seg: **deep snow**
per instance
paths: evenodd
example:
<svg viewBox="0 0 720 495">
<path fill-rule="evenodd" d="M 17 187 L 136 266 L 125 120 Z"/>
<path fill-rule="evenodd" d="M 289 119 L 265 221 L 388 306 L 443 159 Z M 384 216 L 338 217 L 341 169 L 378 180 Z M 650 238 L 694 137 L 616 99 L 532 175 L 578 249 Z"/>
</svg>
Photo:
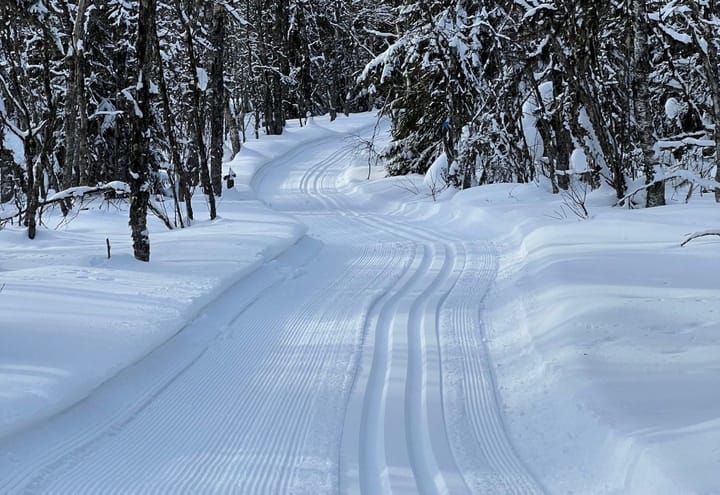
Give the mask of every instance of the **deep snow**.
<svg viewBox="0 0 720 495">
<path fill-rule="evenodd" d="M 603 189 L 588 197 L 589 220 L 577 220 L 545 184 L 485 186 L 462 192 L 442 191 L 435 202 L 422 177 L 383 179 L 380 169 L 366 182 L 367 165 L 353 134 L 371 132 L 372 116 L 362 115 L 329 123 L 326 119 L 248 144 L 230 165 L 238 175 L 238 189 L 224 194 L 217 222 L 199 221 L 190 228 L 166 233 L 158 222 L 151 225 L 152 261 L 148 266 L 132 261 L 124 213 L 108 209 L 86 211 L 58 229 L 41 230 L 38 241 L 28 242 L 20 230 L 0 231 L 0 315 L 0 492 L 67 493 L 207 493 L 501 493 L 662 494 L 720 493 L 720 330 L 718 238 L 703 238 L 679 247 L 686 234 L 719 226 L 710 196 L 647 211 L 611 208 L 612 199 Z M 113 257 L 105 260 L 105 237 L 111 238 Z M 89 395 L 86 400 L 57 417 L 53 415 Z"/>
</svg>

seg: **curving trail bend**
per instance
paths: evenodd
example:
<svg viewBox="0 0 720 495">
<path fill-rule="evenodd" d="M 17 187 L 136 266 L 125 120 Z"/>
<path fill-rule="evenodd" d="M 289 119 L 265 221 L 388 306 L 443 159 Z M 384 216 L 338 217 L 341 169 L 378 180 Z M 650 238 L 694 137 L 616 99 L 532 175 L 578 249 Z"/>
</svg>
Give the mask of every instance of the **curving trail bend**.
<svg viewBox="0 0 720 495">
<path fill-rule="evenodd" d="M 497 269 L 491 245 L 428 228 L 380 205 L 360 209 L 345 188 L 337 186 L 353 151 L 343 135 L 301 147 L 259 171 L 253 185 L 259 197 L 277 209 L 291 212 L 309 225 L 309 236 L 293 251 L 226 293 L 168 344 L 106 384 L 90 398 L 37 429 L 0 441 L 0 494 L 174 494 L 178 493 L 277 494 L 537 494 L 545 491 L 521 459 L 508 436 L 483 335 L 482 304 Z"/>
</svg>

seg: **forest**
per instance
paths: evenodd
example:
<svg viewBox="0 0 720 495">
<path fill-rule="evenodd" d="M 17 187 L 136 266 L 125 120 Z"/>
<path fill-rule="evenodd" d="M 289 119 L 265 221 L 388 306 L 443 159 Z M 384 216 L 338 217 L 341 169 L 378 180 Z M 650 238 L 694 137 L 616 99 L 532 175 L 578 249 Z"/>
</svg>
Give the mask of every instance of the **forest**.
<svg viewBox="0 0 720 495">
<path fill-rule="evenodd" d="M 222 161 L 239 152 L 245 141 L 282 133 L 287 122 L 324 114 L 336 115 L 373 110 L 391 122 L 392 144 L 380 152 L 389 175 L 424 174 L 441 159 L 448 165 L 437 174 L 442 187 L 466 188 L 500 182 L 528 182 L 547 176 L 555 193 L 576 188 L 612 187 L 619 206 L 640 207 L 663 206 L 668 194 L 713 194 L 720 202 L 720 57 L 720 4 L 715 0 L 622 0 L 565 2 L 558 0 L 284 0 L 3 0 L 0 13 L 0 225 L 23 225 L 32 240 L 47 208 L 57 208 L 67 215 L 84 197 L 95 195 L 127 202 L 135 258 L 148 262 L 150 255 L 147 214 L 157 214 L 170 229 L 190 226 L 197 215 L 191 200 L 196 191 L 205 197 L 210 220 L 217 216 L 216 200 L 223 192 Z"/>
</svg>

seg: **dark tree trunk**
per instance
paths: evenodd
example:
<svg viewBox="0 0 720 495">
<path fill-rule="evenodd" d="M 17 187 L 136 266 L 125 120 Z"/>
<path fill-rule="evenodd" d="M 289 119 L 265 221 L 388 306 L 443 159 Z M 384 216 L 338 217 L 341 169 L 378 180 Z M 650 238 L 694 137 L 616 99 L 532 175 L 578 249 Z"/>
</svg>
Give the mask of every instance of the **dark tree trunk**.
<svg viewBox="0 0 720 495">
<path fill-rule="evenodd" d="M 36 177 L 35 171 L 36 151 L 36 144 L 32 129 L 28 130 L 29 135 L 24 141 L 24 154 L 26 169 L 26 178 L 27 202 L 25 216 L 25 224 L 28 229 L 28 235 L 29 239 L 34 239 L 36 235 L 37 218 L 36 217 L 39 205 L 39 189 L 38 184 L 40 177 Z"/>
<path fill-rule="evenodd" d="M 268 119 L 267 132 L 271 135 L 281 135 L 283 131 L 285 122 L 284 113 L 283 83 L 279 74 L 273 73 L 270 78 L 270 83 L 268 99 Z"/>
<path fill-rule="evenodd" d="M 75 70 L 74 71 L 76 91 L 78 125 L 77 132 L 77 153 L 75 160 L 79 177 L 79 183 L 88 186 L 93 179 L 89 161 L 88 144 L 88 118 L 86 101 L 85 74 L 85 57 L 84 53 L 85 35 L 85 15 L 87 4 L 86 0 L 78 0 L 76 16 L 73 32 L 73 49 Z"/>
<path fill-rule="evenodd" d="M 213 192 L 217 197 L 222 195 L 222 170 L 225 102 L 224 71 L 225 19 L 225 7 L 217 3 L 213 10 L 213 24 L 210 39 L 213 49 L 210 77 L 210 103 L 211 107 L 210 118 L 210 132 L 211 136 L 210 149 L 210 172 Z"/>
<path fill-rule="evenodd" d="M 184 31 L 184 42 L 186 47 L 188 58 L 188 68 L 192 86 L 190 90 L 191 103 L 190 118 L 198 164 L 201 184 L 209 206 L 211 221 L 217 217 L 215 197 L 212 186 L 208 166 L 208 159 L 206 145 L 204 139 L 204 123 L 201 112 L 201 108 L 202 102 L 197 59 L 195 52 L 193 36 L 190 26 L 186 22 L 187 16 L 181 6 L 178 2 L 177 5 Z"/>
<path fill-rule="evenodd" d="M 149 201 L 150 155 L 148 132 L 151 126 L 150 86 L 151 82 L 150 78 L 152 45 L 151 30 L 155 24 L 154 19 L 156 11 L 156 0 L 140 0 L 140 8 L 138 18 L 138 29 L 136 43 L 136 52 L 138 60 L 139 80 L 136 98 L 139 114 L 133 115 L 133 134 L 132 138 L 129 176 L 130 190 L 130 200 L 129 223 L 132 235 L 134 256 L 138 260 L 148 262 L 150 258 L 150 247 L 147 226 L 147 214 Z"/>
<path fill-rule="evenodd" d="M 64 152 L 62 183 L 62 188 L 68 188 L 77 185 L 77 178 L 78 176 L 76 167 L 77 147 L 76 141 L 77 119 L 76 111 L 77 99 L 77 93 L 75 71 L 76 69 L 74 61 L 70 60 L 68 66 L 68 78 L 67 89 L 65 97 L 64 120 L 64 127 L 63 131 L 64 139 Z"/>
<path fill-rule="evenodd" d="M 572 138 L 569 131 L 564 124 L 564 117 L 560 97 L 563 93 L 563 81 L 561 71 L 554 69 L 552 71 L 552 81 L 554 98 L 551 121 L 555 143 L 556 150 L 555 159 L 555 170 L 557 174 L 557 184 L 560 189 L 567 190 L 569 186 L 570 180 L 568 173 L 570 169 L 570 158 L 573 148 Z"/>
<path fill-rule="evenodd" d="M 178 177 L 178 190 L 177 194 L 173 184 L 173 194 L 177 212 L 181 227 L 185 227 L 179 209 L 179 201 L 184 201 L 187 218 L 191 222 L 194 218 L 192 204 L 192 196 L 188 188 L 189 179 L 187 170 L 180 157 L 179 146 L 175 130 L 175 119 L 171 108 L 164 68 L 162 63 L 159 39 L 157 33 L 157 26 L 155 25 L 153 29 L 153 44 L 158 70 L 159 90 L 163 112 L 166 133 L 170 150 L 170 155 L 175 172 Z"/>
<path fill-rule="evenodd" d="M 266 9 L 272 8 L 271 24 L 268 28 L 268 32 L 272 45 L 276 51 L 277 65 L 266 78 L 267 89 L 266 96 L 266 112 L 265 116 L 267 133 L 271 135 L 282 135 L 286 120 L 285 103 L 285 84 L 282 76 L 289 74 L 289 64 L 286 54 L 289 19 L 288 2 L 279 1 L 275 2 L 265 1 Z"/>
</svg>

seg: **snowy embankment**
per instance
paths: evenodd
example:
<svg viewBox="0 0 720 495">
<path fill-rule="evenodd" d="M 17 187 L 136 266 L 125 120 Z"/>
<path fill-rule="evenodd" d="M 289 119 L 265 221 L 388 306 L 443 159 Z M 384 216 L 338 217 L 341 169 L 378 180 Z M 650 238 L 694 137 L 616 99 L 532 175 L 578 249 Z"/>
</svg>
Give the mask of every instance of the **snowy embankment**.
<svg viewBox="0 0 720 495">
<path fill-rule="evenodd" d="M 587 221 L 522 221 L 515 211 L 506 215 L 507 220 L 517 222 L 519 246 L 505 250 L 494 294 L 488 302 L 489 337 L 502 397 L 515 438 L 547 486 L 557 493 L 625 493 L 642 494 L 717 493 L 720 487 L 720 292 L 717 277 L 720 270 L 717 241 L 696 242 L 681 249 L 680 243 L 691 231 L 706 229 L 717 223 L 717 206 L 708 196 L 695 204 L 634 211 L 589 206 L 594 217 Z M 521 210 L 544 210 L 530 202 Z"/>
<path fill-rule="evenodd" d="M 718 239 L 710 236 L 679 247 L 689 233 L 719 227 L 716 205 L 709 194 L 690 203 L 645 210 L 630 210 L 612 207 L 613 196 L 604 190 L 593 193 L 586 200 L 591 219 L 581 220 L 570 212 L 566 203 L 543 185 L 494 184 L 458 193 L 441 192 L 436 203 L 423 177 L 382 179 L 362 184 L 359 170 L 347 174 L 346 189 L 362 202 L 395 201 L 394 208 L 429 227 L 474 239 L 493 239 L 500 259 L 498 279 L 488 299 L 482 302 L 489 348 L 498 389 L 512 437 L 519 452 L 550 493 L 604 493 L 661 494 L 720 493 L 720 307 Z"/>
<path fill-rule="evenodd" d="M 185 324 L 203 313 L 204 306 L 231 286 L 296 243 L 307 229 L 293 217 L 273 211 L 254 198 L 248 186 L 254 173 L 265 164 L 307 142 L 368 125 L 365 120 L 340 119 L 331 125 L 324 117 L 302 129 L 292 122 L 284 136 L 264 136 L 258 141 L 249 141 L 230 165 L 237 174 L 235 191 L 226 191 L 219 203 L 219 219 L 209 223 L 201 192 L 195 195 L 196 221 L 191 228 L 168 231 L 155 217 L 150 219 L 152 260 L 148 265 L 133 260 L 125 208 L 96 205 L 67 221 L 50 212 L 43 217 L 48 229 L 41 229 L 36 240 L 28 241 L 24 229 L 9 227 L 0 232 L 0 438 L 59 412 L 87 396 L 93 389 L 147 354 L 181 330 Z M 106 258 L 106 238 L 111 242 L 111 259 Z"/>
</svg>

